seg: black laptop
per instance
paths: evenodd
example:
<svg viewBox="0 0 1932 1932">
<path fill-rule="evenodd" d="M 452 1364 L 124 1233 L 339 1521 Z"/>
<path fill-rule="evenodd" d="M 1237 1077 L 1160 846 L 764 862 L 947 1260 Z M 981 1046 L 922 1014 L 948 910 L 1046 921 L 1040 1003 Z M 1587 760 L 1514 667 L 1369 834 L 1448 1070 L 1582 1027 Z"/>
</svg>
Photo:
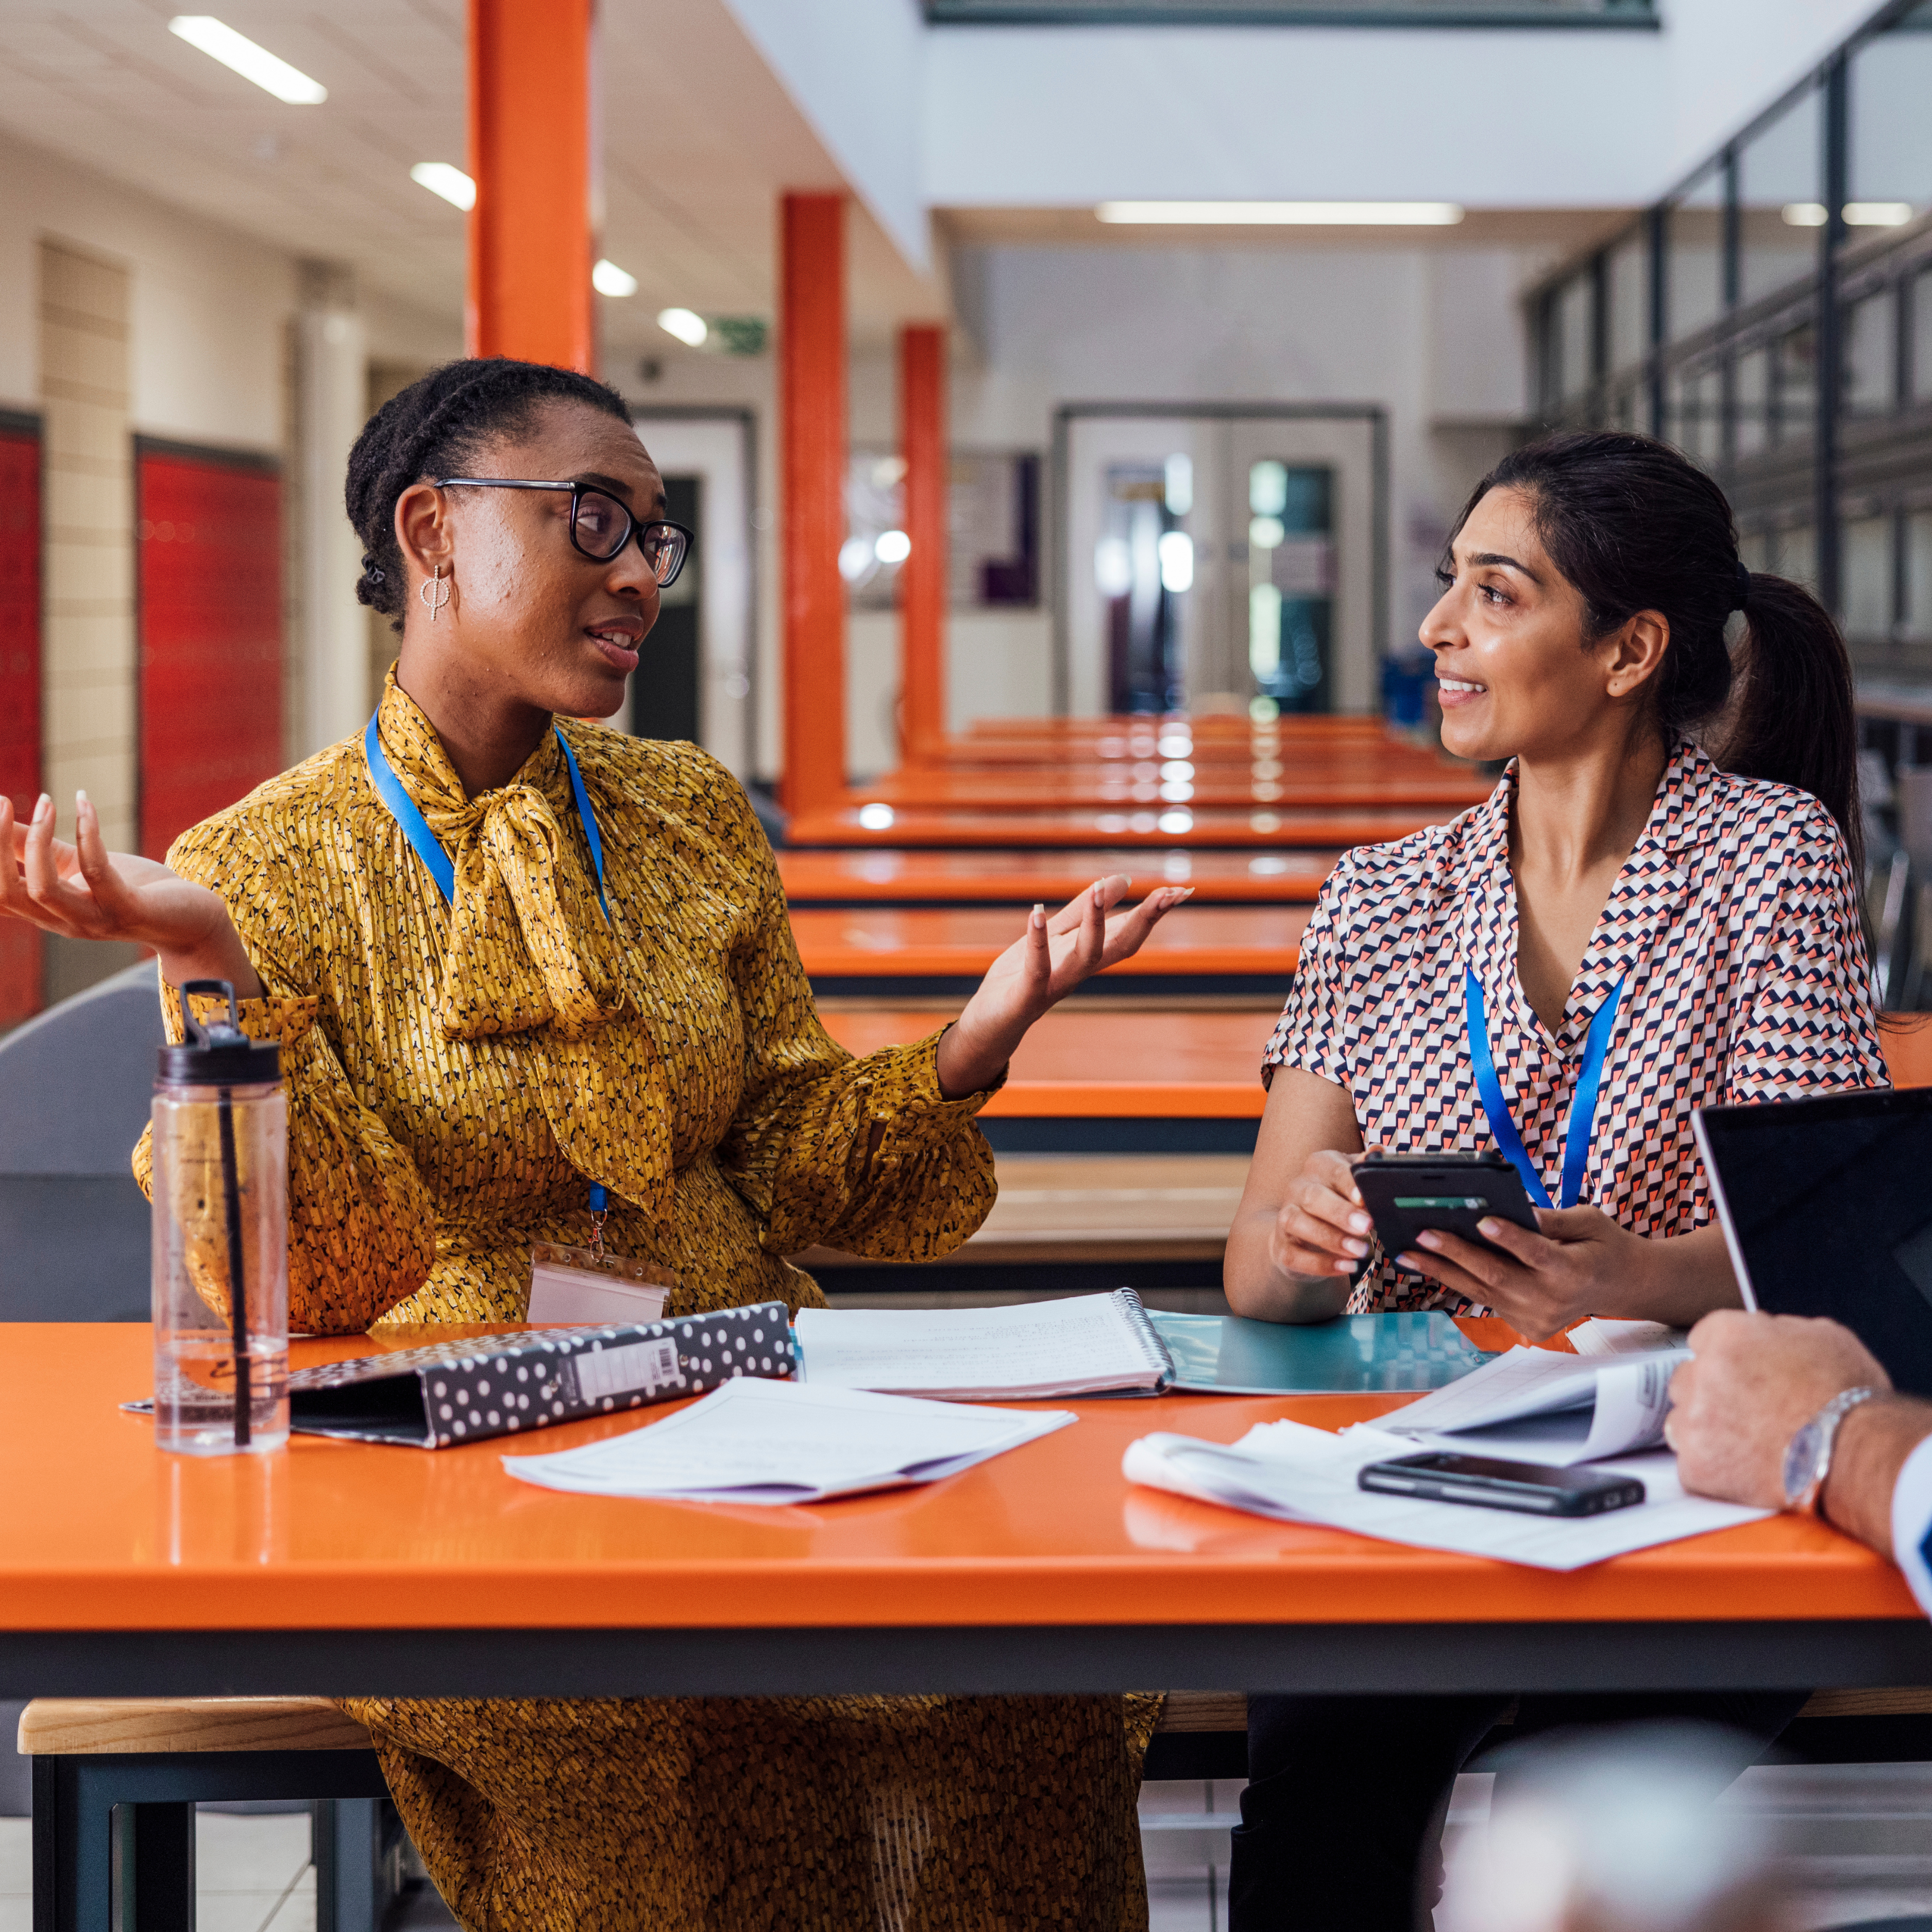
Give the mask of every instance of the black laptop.
<svg viewBox="0 0 1932 1932">
<path fill-rule="evenodd" d="M 1746 1306 L 1774 1313 L 1831 1317 L 1854 1330 L 1882 1364 L 1898 1389 L 1932 1396 L 1932 1089 L 1867 1090 L 1811 1099 L 1697 1109 L 1694 1130 Z"/>
</svg>

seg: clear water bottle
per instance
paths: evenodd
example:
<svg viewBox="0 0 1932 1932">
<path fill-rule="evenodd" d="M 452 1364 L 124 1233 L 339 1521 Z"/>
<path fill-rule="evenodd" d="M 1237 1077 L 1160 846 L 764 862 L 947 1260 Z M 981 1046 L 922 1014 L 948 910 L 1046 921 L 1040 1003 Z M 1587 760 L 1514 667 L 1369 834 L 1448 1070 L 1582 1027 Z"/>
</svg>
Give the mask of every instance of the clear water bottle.
<svg viewBox="0 0 1932 1932">
<path fill-rule="evenodd" d="M 232 988 L 225 981 L 193 981 L 182 988 L 188 1037 L 184 1045 L 162 1047 L 152 1109 L 152 1298 L 156 1439 L 162 1449 L 198 1456 L 266 1452 L 284 1446 L 287 1438 L 286 1112 L 277 1045 L 250 1041 L 241 1030 Z M 200 1025 L 188 1009 L 196 992 L 226 997 L 228 1016 Z"/>
</svg>

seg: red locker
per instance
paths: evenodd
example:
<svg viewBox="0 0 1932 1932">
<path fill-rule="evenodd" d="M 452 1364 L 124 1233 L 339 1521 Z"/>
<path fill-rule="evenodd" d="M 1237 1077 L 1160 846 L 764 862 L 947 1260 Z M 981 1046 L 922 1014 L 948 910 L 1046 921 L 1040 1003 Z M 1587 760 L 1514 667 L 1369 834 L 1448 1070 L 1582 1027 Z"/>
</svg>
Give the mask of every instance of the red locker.
<svg viewBox="0 0 1932 1932">
<path fill-rule="evenodd" d="M 30 813 L 41 788 L 40 608 L 40 444 L 32 428 L 0 426 L 0 791 L 10 796 L 17 814 Z M 42 983 L 40 936 L 36 930 L 12 918 L 0 918 L 0 1028 L 12 1024 L 38 1010 Z"/>
<path fill-rule="evenodd" d="M 232 802 L 282 768 L 282 634 L 280 490 L 279 477 L 262 468 L 171 448 L 142 446 L 136 453 L 140 590 L 140 824 L 142 851 L 158 859 L 180 832 Z"/>
</svg>

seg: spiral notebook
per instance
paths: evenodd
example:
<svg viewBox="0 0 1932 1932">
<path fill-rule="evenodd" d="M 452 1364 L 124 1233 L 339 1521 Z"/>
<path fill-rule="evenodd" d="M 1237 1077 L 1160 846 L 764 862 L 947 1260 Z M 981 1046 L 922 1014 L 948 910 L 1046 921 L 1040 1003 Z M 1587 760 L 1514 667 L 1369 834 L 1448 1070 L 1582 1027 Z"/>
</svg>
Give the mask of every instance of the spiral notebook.
<svg viewBox="0 0 1932 1932">
<path fill-rule="evenodd" d="M 1124 1288 L 1105 1293 L 1004 1306 L 950 1310 L 878 1310 L 802 1309 L 794 1322 L 805 1382 L 812 1385 L 960 1400 L 1046 1399 L 1105 1393 L 1159 1394 L 1174 1381 L 1174 1361 L 1136 1292 Z"/>
</svg>

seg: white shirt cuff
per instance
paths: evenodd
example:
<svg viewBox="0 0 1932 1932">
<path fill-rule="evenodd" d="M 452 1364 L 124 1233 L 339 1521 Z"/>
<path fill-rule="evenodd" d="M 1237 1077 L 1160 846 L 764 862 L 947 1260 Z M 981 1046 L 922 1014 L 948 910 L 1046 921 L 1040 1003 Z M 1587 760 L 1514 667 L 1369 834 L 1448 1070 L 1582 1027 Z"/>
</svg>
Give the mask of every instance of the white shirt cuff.
<svg viewBox="0 0 1932 1932">
<path fill-rule="evenodd" d="M 1902 1467 L 1894 1488 L 1892 1506 L 1893 1550 L 1896 1562 L 1922 1608 L 1932 1616 L 1932 1575 L 1923 1546 L 1932 1533 L 1932 1437 L 1928 1437 L 1914 1449 Z"/>
</svg>

